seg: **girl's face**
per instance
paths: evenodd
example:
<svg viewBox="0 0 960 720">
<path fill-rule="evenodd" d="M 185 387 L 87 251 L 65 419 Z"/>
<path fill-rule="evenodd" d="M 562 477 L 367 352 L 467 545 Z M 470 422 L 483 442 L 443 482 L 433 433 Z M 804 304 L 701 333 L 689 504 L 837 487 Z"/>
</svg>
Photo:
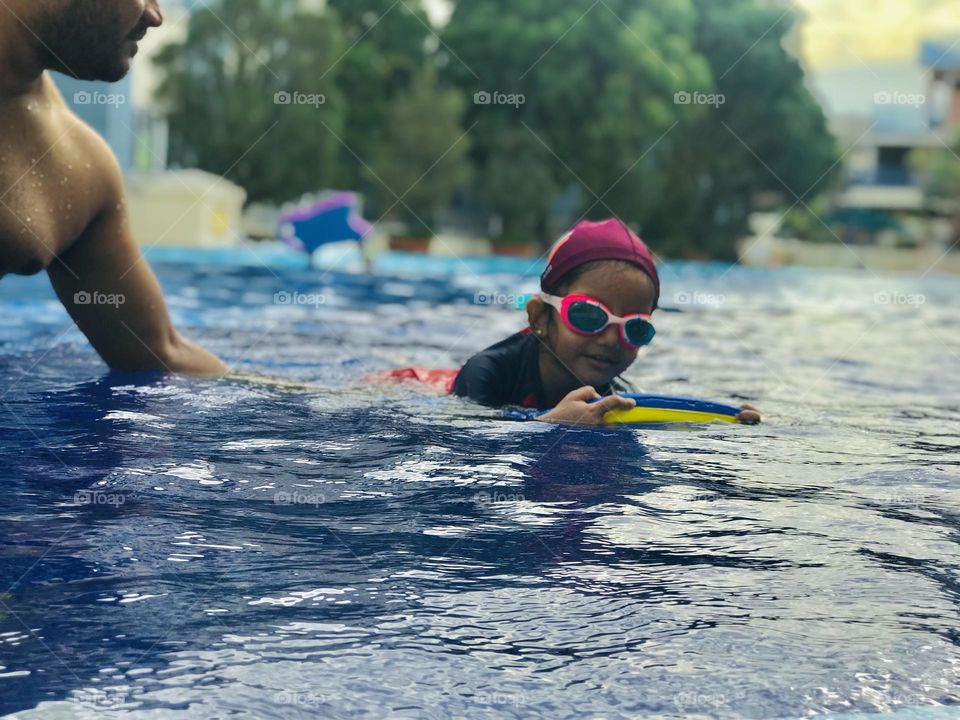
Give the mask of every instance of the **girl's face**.
<svg viewBox="0 0 960 720">
<path fill-rule="evenodd" d="M 587 385 L 598 387 L 605 385 L 622 373 L 636 360 L 638 350 L 621 344 L 618 325 L 610 325 L 597 335 L 586 336 L 575 333 L 565 326 L 556 310 L 539 303 L 531 314 L 532 325 L 535 331 L 540 331 L 546 347 L 547 362 L 554 364 L 556 372 L 550 374 L 560 378 L 564 372 L 576 387 Z M 650 314 L 653 310 L 654 288 L 651 279 L 639 268 L 610 263 L 603 263 L 581 275 L 566 291 L 563 295 L 584 294 L 601 301 L 614 313 L 621 316 L 636 313 Z"/>
</svg>

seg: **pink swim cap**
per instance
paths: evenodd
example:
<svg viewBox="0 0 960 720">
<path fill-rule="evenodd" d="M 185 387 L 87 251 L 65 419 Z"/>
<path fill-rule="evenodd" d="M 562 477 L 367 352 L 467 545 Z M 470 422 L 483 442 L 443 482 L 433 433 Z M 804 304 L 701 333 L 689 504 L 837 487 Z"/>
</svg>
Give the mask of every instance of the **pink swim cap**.
<svg viewBox="0 0 960 720">
<path fill-rule="evenodd" d="M 660 281 L 652 254 L 647 245 L 620 220 L 611 219 L 600 222 L 582 221 L 554 245 L 549 256 L 546 269 L 541 277 L 541 287 L 544 292 L 552 293 L 566 275 L 576 268 L 586 263 L 599 260 L 621 260 L 635 264 L 649 276 L 654 286 L 654 299 L 653 308 L 657 308 L 660 292 Z"/>
</svg>

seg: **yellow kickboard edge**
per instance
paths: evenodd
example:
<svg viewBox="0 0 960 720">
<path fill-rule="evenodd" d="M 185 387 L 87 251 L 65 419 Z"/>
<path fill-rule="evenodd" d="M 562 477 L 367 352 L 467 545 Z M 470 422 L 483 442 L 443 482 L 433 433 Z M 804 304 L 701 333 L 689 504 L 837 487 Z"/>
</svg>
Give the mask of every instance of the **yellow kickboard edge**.
<svg viewBox="0 0 960 720">
<path fill-rule="evenodd" d="M 684 423 L 711 423 L 716 422 L 737 423 L 735 416 L 695 411 L 637 407 L 627 410 L 617 410 L 606 413 L 604 419 L 607 424 L 647 424 L 679 422 Z"/>
</svg>

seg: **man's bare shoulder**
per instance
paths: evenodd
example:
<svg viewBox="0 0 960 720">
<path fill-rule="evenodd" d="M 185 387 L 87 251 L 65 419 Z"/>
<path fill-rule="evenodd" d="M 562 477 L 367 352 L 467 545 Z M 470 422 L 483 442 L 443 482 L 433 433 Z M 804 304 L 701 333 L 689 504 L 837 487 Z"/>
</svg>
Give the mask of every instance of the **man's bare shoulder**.
<svg viewBox="0 0 960 720">
<path fill-rule="evenodd" d="M 123 181 L 119 166 L 107 143 L 89 126 L 71 111 L 50 79 L 46 77 L 43 94 L 22 103 L 0 103 L 0 122 L 12 129 L 17 140 L 7 139 L 0 147 L 0 274 L 7 272 L 31 274 L 47 266 L 79 239 L 94 220 L 123 203 Z"/>
<path fill-rule="evenodd" d="M 122 173 L 118 162 L 111 148 L 101 135 L 72 111 L 48 75 L 47 81 L 50 86 L 50 105 L 51 119 L 55 129 L 66 142 L 64 154 L 72 157 L 77 162 L 71 162 L 70 166 L 79 181 L 89 179 L 91 174 L 98 181 L 97 188 L 106 192 L 104 201 L 115 200 L 118 193 L 122 195 Z M 50 152 L 57 153 L 55 147 Z"/>
</svg>

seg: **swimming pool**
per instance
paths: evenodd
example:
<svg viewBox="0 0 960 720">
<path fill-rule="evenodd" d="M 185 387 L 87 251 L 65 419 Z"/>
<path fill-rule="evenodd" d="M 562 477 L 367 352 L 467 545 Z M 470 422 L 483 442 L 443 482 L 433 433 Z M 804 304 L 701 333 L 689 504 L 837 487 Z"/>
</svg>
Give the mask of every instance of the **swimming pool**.
<svg viewBox="0 0 960 720">
<path fill-rule="evenodd" d="M 5 490 L 0 511 L 0 713 L 21 717 L 346 718 L 414 717 L 793 718 L 900 710 L 909 718 L 960 717 L 960 694 L 960 314 L 956 280 L 671 263 L 664 271 L 664 299 L 657 340 L 629 374 L 644 390 L 752 402 L 765 411 L 765 425 L 670 429 L 576 429 L 505 422 L 454 399 L 353 385 L 365 373 L 401 366 L 451 367 L 520 326 L 511 296 L 535 289 L 535 269 L 393 258 L 376 278 L 187 255 L 202 264 L 159 263 L 156 267 L 180 327 L 239 368 L 345 390 L 313 390 L 143 375 L 106 375 L 41 278 L 6 278 L 0 285 L 0 428 Z"/>
</svg>

